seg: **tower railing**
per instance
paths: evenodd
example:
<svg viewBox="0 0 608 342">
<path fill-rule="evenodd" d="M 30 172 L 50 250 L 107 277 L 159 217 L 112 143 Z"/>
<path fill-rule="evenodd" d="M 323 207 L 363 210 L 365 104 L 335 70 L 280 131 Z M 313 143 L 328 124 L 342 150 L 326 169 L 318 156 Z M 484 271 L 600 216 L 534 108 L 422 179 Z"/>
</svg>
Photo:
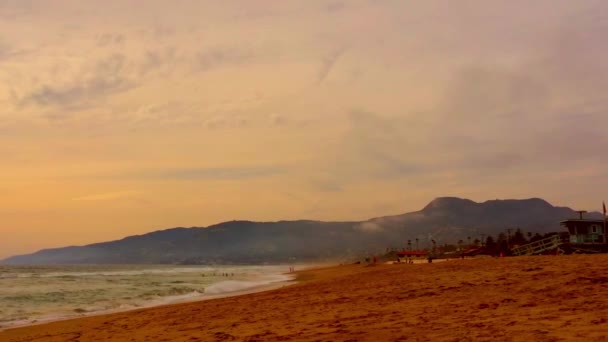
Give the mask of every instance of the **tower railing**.
<svg viewBox="0 0 608 342">
<path fill-rule="evenodd" d="M 512 249 L 512 253 L 519 256 L 524 255 L 531 255 L 540 254 L 546 251 L 558 248 L 562 243 L 562 242 L 558 234 L 524 245 L 516 247 Z"/>
</svg>

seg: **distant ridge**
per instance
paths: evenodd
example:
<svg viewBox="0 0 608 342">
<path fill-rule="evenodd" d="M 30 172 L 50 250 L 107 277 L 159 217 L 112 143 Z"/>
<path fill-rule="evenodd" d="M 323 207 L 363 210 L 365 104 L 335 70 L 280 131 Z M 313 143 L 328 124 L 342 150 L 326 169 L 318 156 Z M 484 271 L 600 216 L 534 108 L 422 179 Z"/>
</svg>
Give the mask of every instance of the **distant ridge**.
<svg viewBox="0 0 608 342">
<path fill-rule="evenodd" d="M 432 238 L 439 243 L 451 243 L 469 237 L 478 238 L 482 235 L 496 235 L 508 228 L 520 227 L 523 231 L 543 233 L 562 230 L 558 221 L 578 216 L 575 211 L 566 207 L 557 207 L 540 198 L 496 200 L 490 200 L 480 203 L 456 197 L 440 197 L 433 200 L 419 211 L 398 215 L 375 218 L 359 222 L 327 222 L 306 220 L 270 222 L 228 221 L 207 227 L 173 228 L 125 238 L 120 240 L 77 246 L 41 250 L 35 253 L 7 258 L 1 262 L 7 264 L 108 264 L 116 263 L 147 264 L 204 264 L 305 262 L 323 259 L 342 259 L 366 253 L 375 253 L 390 247 L 403 247 L 407 240 L 419 239 L 420 248 L 426 247 Z M 586 217 L 601 217 L 601 213 L 588 213 Z"/>
</svg>

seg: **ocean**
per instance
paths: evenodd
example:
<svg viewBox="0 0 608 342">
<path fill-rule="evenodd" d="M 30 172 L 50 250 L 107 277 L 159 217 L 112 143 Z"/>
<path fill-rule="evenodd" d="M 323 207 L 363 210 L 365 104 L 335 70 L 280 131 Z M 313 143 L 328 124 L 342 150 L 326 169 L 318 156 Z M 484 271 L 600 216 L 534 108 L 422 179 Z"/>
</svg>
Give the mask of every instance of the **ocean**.
<svg viewBox="0 0 608 342">
<path fill-rule="evenodd" d="M 200 266 L 148 265 L 91 265 L 51 266 L 0 266 L 0 329 L 88 315 L 99 314 L 208 298 L 291 280 L 292 276 L 288 274 L 289 266 Z"/>
</svg>

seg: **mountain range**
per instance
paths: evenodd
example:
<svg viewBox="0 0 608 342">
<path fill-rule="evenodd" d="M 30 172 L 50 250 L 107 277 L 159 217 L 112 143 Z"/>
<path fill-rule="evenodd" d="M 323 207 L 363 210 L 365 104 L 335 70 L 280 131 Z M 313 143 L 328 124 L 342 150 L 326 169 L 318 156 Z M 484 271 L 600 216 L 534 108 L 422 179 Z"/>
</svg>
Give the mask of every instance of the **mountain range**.
<svg viewBox="0 0 608 342">
<path fill-rule="evenodd" d="M 412 248 L 427 248 L 433 239 L 439 244 L 454 243 L 460 239 L 477 238 L 490 235 L 495 236 L 509 228 L 520 228 L 523 232 L 545 233 L 565 230 L 558 224 L 561 220 L 578 217 L 578 212 L 566 207 L 557 207 L 540 198 L 517 200 L 491 200 L 480 203 L 456 197 L 441 197 L 433 200 L 421 210 L 400 215 L 380 217 L 358 222 L 327 222 L 307 220 L 268 222 L 236 221 L 225 222 L 207 227 L 173 228 L 125 238 L 120 240 L 77 246 L 41 250 L 35 253 L 10 257 L 0 262 L 4 264 L 171 264 L 244 264 L 309 262 L 323 260 L 346 260 L 357 256 L 384 251 L 388 248 L 404 248 L 408 240 L 412 241 Z M 595 212 L 586 214 L 585 218 L 601 218 L 603 214 Z"/>
</svg>

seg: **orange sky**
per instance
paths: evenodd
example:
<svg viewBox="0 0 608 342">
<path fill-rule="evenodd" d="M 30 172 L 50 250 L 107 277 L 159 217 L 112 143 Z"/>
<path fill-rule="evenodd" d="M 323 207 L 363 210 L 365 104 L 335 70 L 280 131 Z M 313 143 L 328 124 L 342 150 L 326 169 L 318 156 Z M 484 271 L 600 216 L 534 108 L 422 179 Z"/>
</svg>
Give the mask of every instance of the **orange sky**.
<svg viewBox="0 0 608 342">
<path fill-rule="evenodd" d="M 272 220 L 289 219 L 354 220 L 418 210 L 434 197 L 449 195 L 476 199 L 543 197 L 554 204 L 599 211 L 608 179 L 604 158 L 606 146 L 608 59 L 608 5 L 603 1 L 540 0 L 536 1 L 303 1 L 254 0 L 226 1 L 0 1 L 0 237 L 0 258 L 43 248 L 104 241 L 174 226 L 203 226 L 231 219 Z"/>
</svg>

